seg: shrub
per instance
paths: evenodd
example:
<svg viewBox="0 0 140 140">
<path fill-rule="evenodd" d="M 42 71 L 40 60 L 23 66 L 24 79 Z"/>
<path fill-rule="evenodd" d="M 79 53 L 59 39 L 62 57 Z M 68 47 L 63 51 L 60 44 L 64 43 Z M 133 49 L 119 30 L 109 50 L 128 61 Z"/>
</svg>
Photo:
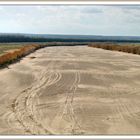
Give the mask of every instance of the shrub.
<svg viewBox="0 0 140 140">
<path fill-rule="evenodd" d="M 128 45 L 124 44 L 117 44 L 113 43 L 115 44 L 111 43 L 91 43 L 88 45 L 89 47 L 100 48 L 108 50 L 112 50 L 125 52 L 129 53 L 138 54 L 140 55 L 140 46 L 138 46 L 131 44 Z"/>
</svg>

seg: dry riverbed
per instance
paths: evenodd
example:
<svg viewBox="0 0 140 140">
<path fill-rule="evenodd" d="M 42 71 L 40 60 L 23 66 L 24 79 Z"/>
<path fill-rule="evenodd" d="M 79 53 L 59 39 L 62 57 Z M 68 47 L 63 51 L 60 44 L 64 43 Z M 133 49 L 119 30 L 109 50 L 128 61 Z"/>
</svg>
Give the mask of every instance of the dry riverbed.
<svg viewBox="0 0 140 140">
<path fill-rule="evenodd" d="M 91 134 L 140 134 L 140 56 L 137 55 L 92 48 L 85 46 L 70 47 L 64 46 L 66 47 L 50 47 L 41 49 L 31 54 L 24 58 L 19 62 L 9 66 L 9 68 L 1 69 L 0 74 L 0 134 L 76 134 L 84 134 L 82 135 Z"/>
</svg>

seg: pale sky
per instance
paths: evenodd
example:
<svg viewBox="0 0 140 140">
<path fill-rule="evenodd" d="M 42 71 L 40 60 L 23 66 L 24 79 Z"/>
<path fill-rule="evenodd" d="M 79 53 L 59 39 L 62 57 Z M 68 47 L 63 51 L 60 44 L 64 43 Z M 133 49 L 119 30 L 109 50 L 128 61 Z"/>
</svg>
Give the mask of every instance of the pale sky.
<svg viewBox="0 0 140 140">
<path fill-rule="evenodd" d="M 33 6 L 21 6 L 17 5 L 19 6 L 0 6 L 0 32 L 3 33 L 25 33 L 48 34 L 66 34 L 99 35 L 121 35 L 136 36 L 140 36 L 140 5 L 135 5 L 129 6 L 125 5 L 121 6 L 117 6 L 89 5 L 83 5 L 85 6 L 77 5 L 55 5 Z"/>
</svg>

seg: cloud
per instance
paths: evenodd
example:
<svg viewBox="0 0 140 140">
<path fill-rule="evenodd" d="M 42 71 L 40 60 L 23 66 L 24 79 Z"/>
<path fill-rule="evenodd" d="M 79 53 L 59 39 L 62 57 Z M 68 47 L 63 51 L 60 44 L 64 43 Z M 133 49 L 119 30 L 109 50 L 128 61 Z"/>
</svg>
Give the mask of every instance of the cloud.
<svg viewBox="0 0 140 140">
<path fill-rule="evenodd" d="M 140 28 L 139 26 L 140 22 L 139 13 L 140 6 L 129 6 L 125 5 L 125 6 L 120 5 L 116 6 L 110 5 L 112 6 L 96 5 L 87 5 L 89 6 L 83 5 L 48 5 L 44 6 L 0 6 L 0 15 L 1 19 L 0 26 L 0 31 L 5 32 L 14 32 L 37 33 L 55 33 L 60 34 L 58 33 L 71 34 L 99 34 L 110 35 L 112 34 L 117 35 L 132 34 L 136 35 L 140 35 Z"/>
<path fill-rule="evenodd" d="M 123 10 L 127 9 L 128 10 L 136 10 L 140 11 L 140 5 L 135 5 L 131 6 L 125 5 L 126 6 L 121 6 L 119 7 L 123 9 Z"/>
<path fill-rule="evenodd" d="M 96 7 L 92 7 L 88 6 L 90 7 L 86 7 L 82 9 L 82 12 L 88 14 L 94 14 L 103 13 L 103 10 Z"/>
</svg>

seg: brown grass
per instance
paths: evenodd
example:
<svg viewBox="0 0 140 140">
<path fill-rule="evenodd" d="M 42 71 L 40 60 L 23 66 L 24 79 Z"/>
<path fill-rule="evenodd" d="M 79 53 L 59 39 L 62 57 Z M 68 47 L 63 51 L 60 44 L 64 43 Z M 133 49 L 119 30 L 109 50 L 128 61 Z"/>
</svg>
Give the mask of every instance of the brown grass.
<svg viewBox="0 0 140 140">
<path fill-rule="evenodd" d="M 136 54 L 140 55 L 140 45 L 128 44 L 117 44 L 113 43 L 115 44 L 111 43 L 91 43 L 87 46 L 97 48 L 101 48 L 107 50 L 120 51 L 129 53 Z"/>
<path fill-rule="evenodd" d="M 64 42 L 66 43 L 62 42 L 52 42 L 50 43 L 35 44 L 31 44 L 25 45 L 24 46 L 17 49 L 12 50 L 1 55 L 0 56 L 0 66 L 2 66 L 6 64 L 6 65 L 12 63 L 25 56 L 33 52 L 38 49 L 45 47 L 54 46 L 62 46 L 69 45 L 67 46 L 78 45 L 82 45 L 80 44 L 84 45 L 88 43 L 80 43 L 76 42 L 78 43 L 74 42 L 75 43 L 71 42 Z"/>
<path fill-rule="evenodd" d="M 28 46 L 24 46 L 18 49 L 11 51 L 8 52 L 0 56 L 0 65 L 2 65 L 6 63 L 9 63 L 13 62 L 13 61 L 18 59 L 28 54 L 37 49 L 41 47 L 40 45 L 26 45 Z"/>
</svg>

